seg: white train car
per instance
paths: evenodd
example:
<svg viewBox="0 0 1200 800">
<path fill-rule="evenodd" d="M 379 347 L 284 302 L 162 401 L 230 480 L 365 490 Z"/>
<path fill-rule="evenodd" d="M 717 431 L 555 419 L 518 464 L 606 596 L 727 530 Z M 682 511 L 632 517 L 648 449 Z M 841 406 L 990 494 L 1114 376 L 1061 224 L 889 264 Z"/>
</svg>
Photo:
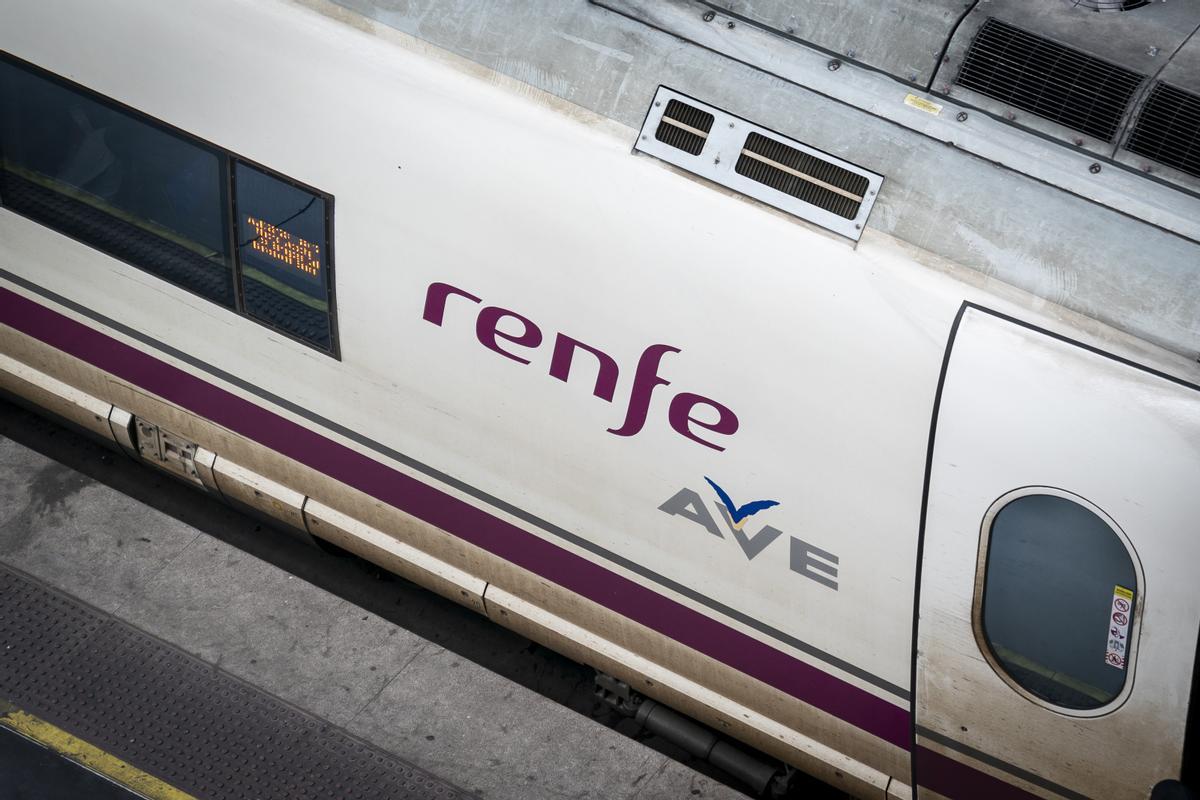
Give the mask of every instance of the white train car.
<svg viewBox="0 0 1200 800">
<path fill-rule="evenodd" d="M 963 87 L 924 88 L 925 74 L 895 78 L 867 56 L 833 56 L 767 24 L 715 3 L 543 3 L 490 10 L 432 1 L 424 11 L 305 2 L 39 0 L 0 7 L 0 380 L 5 388 L 204 488 L 376 561 L 858 797 L 1145 798 L 1160 781 L 1180 779 L 1196 747 L 1195 666 L 1200 615 L 1200 369 L 1197 365 L 1197 201 L 1183 165 L 1145 177 L 1120 153 L 1017 127 Z M 1000 0 L 950 20 L 927 74 L 1006 25 Z M 946 168 L 936 203 L 910 168 L 925 158 Z M 840 151 L 827 132 L 851 112 L 864 125 Z M 1089 291 L 1144 257 L 1158 269 Z M 1016 262 L 1045 266 L 1058 279 L 1022 281 Z M 806 89 L 783 73 L 812 67 Z M 510 58 L 522 36 L 534 57 Z M 761 87 L 754 104 L 730 93 Z M 813 126 L 785 126 L 793 110 Z"/>
</svg>

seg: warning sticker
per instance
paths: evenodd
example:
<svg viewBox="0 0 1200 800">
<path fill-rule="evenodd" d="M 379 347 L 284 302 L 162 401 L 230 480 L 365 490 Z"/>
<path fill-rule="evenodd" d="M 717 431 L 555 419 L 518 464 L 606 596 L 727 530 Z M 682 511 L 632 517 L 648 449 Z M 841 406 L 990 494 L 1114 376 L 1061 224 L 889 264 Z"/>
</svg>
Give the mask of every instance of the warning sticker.
<svg viewBox="0 0 1200 800">
<path fill-rule="evenodd" d="M 1134 596 L 1132 591 L 1119 585 L 1114 587 L 1112 604 L 1110 609 L 1108 639 L 1105 660 L 1108 665 L 1121 669 L 1125 669 L 1128 643 L 1128 631 Z"/>
<path fill-rule="evenodd" d="M 905 96 L 904 103 L 909 106 L 934 115 L 939 115 L 943 107 L 942 105 L 910 93 Z"/>
</svg>

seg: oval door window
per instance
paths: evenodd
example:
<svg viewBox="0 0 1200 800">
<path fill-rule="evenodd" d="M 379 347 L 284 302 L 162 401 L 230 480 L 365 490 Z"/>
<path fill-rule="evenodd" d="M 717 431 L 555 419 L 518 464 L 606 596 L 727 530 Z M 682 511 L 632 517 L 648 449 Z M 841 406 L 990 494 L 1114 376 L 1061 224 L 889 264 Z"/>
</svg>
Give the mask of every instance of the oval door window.
<svg viewBox="0 0 1200 800">
<path fill-rule="evenodd" d="M 1110 524 L 1089 508 L 1066 497 L 1048 494 L 1024 494 L 1004 504 L 994 516 L 989 530 L 980 619 L 983 636 L 997 665 L 1014 684 L 1047 703 L 1066 709 L 1089 710 L 1105 706 L 1120 695 L 1129 672 L 1128 645 L 1132 635 L 1137 586 L 1135 566 L 1125 543 Z"/>
</svg>

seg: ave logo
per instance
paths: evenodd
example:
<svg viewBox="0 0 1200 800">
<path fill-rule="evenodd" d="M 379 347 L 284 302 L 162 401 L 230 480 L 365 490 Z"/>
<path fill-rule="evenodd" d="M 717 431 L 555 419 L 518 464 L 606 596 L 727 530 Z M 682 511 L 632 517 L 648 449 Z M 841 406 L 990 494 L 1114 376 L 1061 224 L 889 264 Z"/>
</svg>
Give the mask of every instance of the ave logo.
<svg viewBox="0 0 1200 800">
<path fill-rule="evenodd" d="M 764 525 L 755 533 L 749 534 L 745 528 L 750 518 L 781 503 L 773 500 L 754 500 L 741 505 L 736 504 L 725 490 L 712 479 L 704 477 L 716 495 L 713 505 L 728 531 L 746 559 L 752 561 L 784 534 L 781 530 L 768 524 Z M 791 571 L 836 591 L 838 587 L 838 573 L 839 557 L 792 536 L 789 539 L 788 562 Z M 659 506 L 659 510 L 669 515 L 679 517 L 703 528 L 710 534 L 724 540 L 725 535 L 699 493 L 686 486 Z"/>
</svg>

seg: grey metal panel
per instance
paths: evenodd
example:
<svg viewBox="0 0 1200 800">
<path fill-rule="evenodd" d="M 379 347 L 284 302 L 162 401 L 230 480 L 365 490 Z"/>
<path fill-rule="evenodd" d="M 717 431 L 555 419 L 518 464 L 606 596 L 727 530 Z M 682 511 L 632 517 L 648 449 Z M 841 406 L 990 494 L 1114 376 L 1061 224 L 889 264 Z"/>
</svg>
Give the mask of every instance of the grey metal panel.
<svg viewBox="0 0 1200 800">
<path fill-rule="evenodd" d="M 1158 72 L 1167 66 L 1172 56 L 1200 25 L 1200 2 L 1193 0 L 1166 3 L 1156 2 L 1134 11 L 1119 13 L 1098 13 L 1063 0 L 1032 2 L 1025 0 L 987 0 L 977 5 L 957 29 L 934 81 L 935 91 L 1034 131 L 1107 158 L 1113 154 L 1115 145 L 1045 119 L 963 87 L 954 82 L 975 34 L 988 18 L 995 18 L 1040 36 L 1144 75 L 1143 92 Z M 1127 119 L 1137 107 L 1140 97 L 1136 95 L 1127 112 Z"/>
<path fill-rule="evenodd" d="M 712 32 L 729 41 L 731 56 L 687 44 L 677 36 L 579 0 L 431 0 L 421 7 L 382 0 L 338 0 L 338 4 L 630 127 L 630 144 L 660 83 L 887 176 L 868 227 L 912 243 L 919 248 L 1051 300 L 1191 357 L 1200 351 L 1200 233 L 1199 200 L 1109 166 L 1096 176 L 1088 173 L 1089 158 L 977 113 L 934 137 L 922 126 L 955 119 L 952 105 L 936 117 L 902 105 L 907 88 L 897 83 L 892 93 L 864 92 L 862 109 L 811 86 L 818 78 L 808 70 L 805 86 L 770 72 L 794 66 L 807 48 L 745 25 Z M 1065 192 L 1046 179 L 1003 168 L 996 156 L 977 157 L 963 149 L 965 140 L 993 141 L 993 128 L 1012 134 L 1013 154 L 1073 181 Z M 1129 206 L 1145 207 L 1157 197 L 1186 233 L 1179 235 L 1131 217 Z M 754 33 L 774 41 L 792 55 L 770 54 L 759 68 L 745 62 L 755 55 L 738 48 L 743 36 Z M 661 0 L 654 7 L 700 22 L 695 3 Z M 832 76 L 853 86 L 864 71 L 847 65 Z M 1101 192 L 1113 209 L 1083 195 Z"/>
<path fill-rule="evenodd" d="M 767 28 L 888 73 L 904 81 L 927 85 L 932 78 L 944 45 L 967 5 L 961 0 L 841 0 L 832 4 L 825 0 L 708 0 L 712 6 L 755 22 Z"/>
</svg>

